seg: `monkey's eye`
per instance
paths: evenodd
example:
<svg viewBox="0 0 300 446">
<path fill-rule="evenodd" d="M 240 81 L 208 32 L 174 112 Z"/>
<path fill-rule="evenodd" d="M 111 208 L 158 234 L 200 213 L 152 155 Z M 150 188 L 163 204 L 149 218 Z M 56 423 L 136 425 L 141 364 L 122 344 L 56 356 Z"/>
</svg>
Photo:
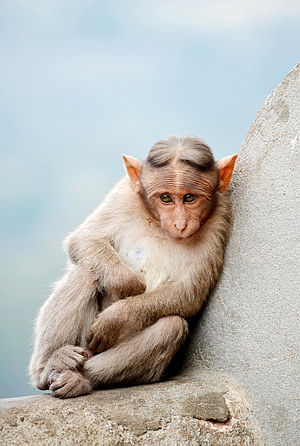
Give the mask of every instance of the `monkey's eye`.
<svg viewBox="0 0 300 446">
<path fill-rule="evenodd" d="M 172 197 L 168 194 L 161 194 L 159 198 L 160 198 L 160 200 L 164 203 L 169 203 L 173 202 L 173 201 Z"/>
<path fill-rule="evenodd" d="M 197 195 L 190 194 L 186 194 L 184 197 L 183 201 L 189 203 L 193 202 L 197 199 Z"/>
</svg>

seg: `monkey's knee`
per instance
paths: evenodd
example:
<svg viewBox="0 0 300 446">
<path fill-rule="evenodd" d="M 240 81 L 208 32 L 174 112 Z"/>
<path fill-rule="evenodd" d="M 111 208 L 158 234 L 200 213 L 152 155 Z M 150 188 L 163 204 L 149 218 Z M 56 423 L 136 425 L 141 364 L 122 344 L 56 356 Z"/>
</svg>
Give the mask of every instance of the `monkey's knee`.
<svg viewBox="0 0 300 446">
<path fill-rule="evenodd" d="M 157 329 L 162 331 L 169 341 L 173 339 L 178 340 L 178 342 L 183 343 L 186 338 L 188 334 L 188 324 L 185 319 L 184 319 L 179 316 L 175 315 L 161 318 L 156 322 Z"/>
<path fill-rule="evenodd" d="M 156 382 L 161 378 L 165 370 L 185 340 L 188 334 L 188 325 L 186 321 L 179 316 L 169 316 L 160 318 L 150 329 L 152 330 L 151 347 L 150 349 L 151 353 L 151 366 L 149 363 L 147 370 L 144 371 L 137 383 L 149 382 Z"/>
</svg>

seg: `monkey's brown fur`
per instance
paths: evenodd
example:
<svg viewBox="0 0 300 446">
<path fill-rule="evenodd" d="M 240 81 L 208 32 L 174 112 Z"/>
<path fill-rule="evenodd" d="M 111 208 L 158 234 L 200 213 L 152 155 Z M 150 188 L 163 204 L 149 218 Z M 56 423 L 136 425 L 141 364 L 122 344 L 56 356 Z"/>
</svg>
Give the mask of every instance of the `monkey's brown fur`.
<svg viewBox="0 0 300 446">
<path fill-rule="evenodd" d="M 35 346 L 30 365 L 31 382 L 42 390 L 50 388 L 54 395 L 60 397 L 70 397 L 88 393 L 94 388 L 120 383 L 132 384 L 158 381 L 187 335 L 188 331 L 186 319 L 197 313 L 206 297 L 218 279 L 222 268 L 224 252 L 229 230 L 231 215 L 228 197 L 217 191 L 227 187 L 236 156 L 225 163 L 226 169 L 230 163 L 230 173 L 226 172 L 226 185 L 223 184 L 224 172 L 219 176 L 218 170 L 209 148 L 202 140 L 192 137 L 181 138 L 171 137 L 156 144 L 143 164 L 129 157 L 124 157 L 129 175 L 122 179 L 101 204 L 66 241 L 70 261 L 66 273 L 41 309 L 37 320 Z M 172 193 L 175 201 L 166 207 L 159 199 L 159 194 Z M 196 192 L 195 203 L 177 202 L 177 197 Z M 97 353 L 92 358 L 88 348 Z"/>
</svg>

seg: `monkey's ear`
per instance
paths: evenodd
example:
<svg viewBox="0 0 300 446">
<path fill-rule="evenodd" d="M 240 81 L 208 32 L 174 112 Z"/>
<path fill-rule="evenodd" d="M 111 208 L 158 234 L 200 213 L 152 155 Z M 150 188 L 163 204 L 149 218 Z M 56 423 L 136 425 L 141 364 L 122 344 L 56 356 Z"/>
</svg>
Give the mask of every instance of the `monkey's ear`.
<svg viewBox="0 0 300 446">
<path fill-rule="evenodd" d="M 226 157 L 220 160 L 217 165 L 220 174 L 218 190 L 220 192 L 225 192 L 229 184 L 235 164 L 235 162 L 238 156 L 239 155 L 235 154 Z"/>
<path fill-rule="evenodd" d="M 140 181 L 139 181 L 141 169 L 141 162 L 135 158 L 131 156 L 126 155 L 122 155 L 129 178 L 132 186 L 135 191 L 136 192 L 140 192 L 141 188 Z"/>
</svg>

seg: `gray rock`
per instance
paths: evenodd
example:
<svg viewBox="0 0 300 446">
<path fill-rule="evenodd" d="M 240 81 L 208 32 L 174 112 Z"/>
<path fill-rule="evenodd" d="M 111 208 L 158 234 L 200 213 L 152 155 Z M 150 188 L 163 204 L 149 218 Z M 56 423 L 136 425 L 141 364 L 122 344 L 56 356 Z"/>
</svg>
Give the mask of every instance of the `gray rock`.
<svg viewBox="0 0 300 446">
<path fill-rule="evenodd" d="M 220 371 L 233 377 L 245 388 L 252 402 L 255 415 L 261 427 L 267 444 L 282 445 L 295 445 L 299 436 L 299 425 L 297 419 L 297 408 L 299 417 L 299 334 L 299 219 L 297 197 L 299 186 L 300 106 L 300 65 L 297 65 L 268 97 L 258 113 L 240 151 L 230 188 L 235 219 L 231 237 L 227 248 L 225 266 L 222 277 L 201 316 L 188 352 L 186 366 L 191 369 Z"/>
<path fill-rule="evenodd" d="M 9 446 L 38 445 L 97 445 L 101 446 L 120 445 L 214 445 L 218 446 L 231 445 L 260 445 L 259 435 L 252 418 L 251 412 L 245 401 L 242 391 L 233 383 L 223 377 L 211 373 L 195 378 L 188 376 L 165 382 L 137 387 L 103 390 L 95 392 L 91 395 L 67 400 L 59 400 L 49 395 L 1 400 L 0 407 L 0 444 Z"/>
</svg>

